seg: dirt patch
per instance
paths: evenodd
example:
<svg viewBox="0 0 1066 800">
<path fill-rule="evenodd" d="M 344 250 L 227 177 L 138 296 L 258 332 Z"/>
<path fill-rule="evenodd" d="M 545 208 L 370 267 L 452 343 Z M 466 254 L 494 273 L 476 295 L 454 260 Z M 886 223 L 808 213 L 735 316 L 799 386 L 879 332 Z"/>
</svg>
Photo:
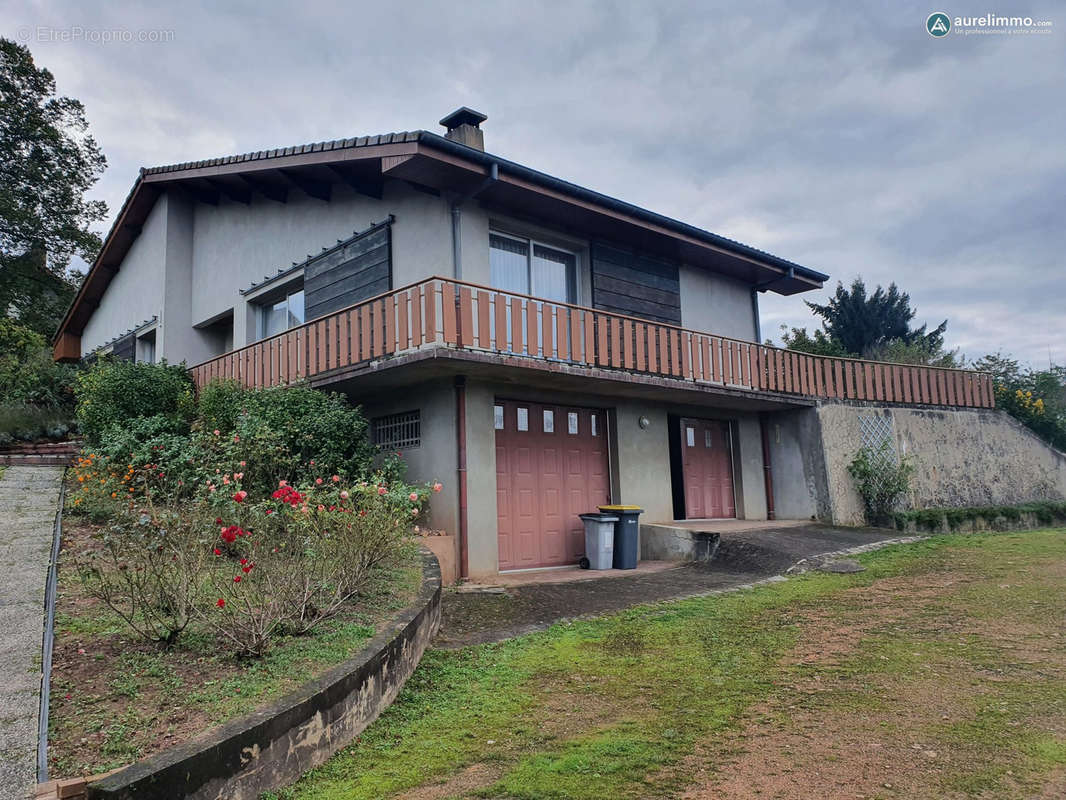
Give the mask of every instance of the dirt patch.
<svg viewBox="0 0 1066 800">
<path fill-rule="evenodd" d="M 1041 672 L 1031 671 L 1030 679 L 1061 678 L 1066 659 L 1062 649 L 1045 647 L 1047 630 L 1035 622 L 1019 627 L 1006 618 L 992 625 L 952 614 L 944 598 L 975 578 L 960 572 L 887 579 L 845 592 L 834 608 L 801 613 L 801 636 L 794 650 L 782 661 L 784 681 L 770 701 L 753 709 L 743 730 L 714 742 L 704 742 L 676 768 L 677 774 L 698 776 L 682 796 L 687 800 L 753 800 L 770 797 L 782 800 L 936 797 L 1061 797 L 1065 777 L 1060 769 L 1040 781 L 1024 780 L 1005 768 L 999 790 L 988 792 L 977 784 L 959 789 L 952 777 L 979 773 L 992 766 L 978 741 L 939 739 L 936 732 L 973 723 L 975 705 L 995 693 L 1002 675 L 991 675 L 966 659 L 911 653 L 916 662 L 899 671 L 855 667 L 867 636 L 888 637 L 904 629 L 919 649 L 923 639 L 951 636 L 961 643 L 979 635 L 1007 653 L 1015 672 L 1038 660 Z M 1026 727 L 1061 734 L 1060 719 L 1051 711 L 1026 718 Z"/>
<path fill-rule="evenodd" d="M 491 765 L 479 762 L 465 768 L 442 782 L 420 786 L 397 796 L 398 800 L 443 800 L 464 795 L 489 786 L 496 782 L 504 772 L 503 766 L 498 764 Z"/>
</svg>

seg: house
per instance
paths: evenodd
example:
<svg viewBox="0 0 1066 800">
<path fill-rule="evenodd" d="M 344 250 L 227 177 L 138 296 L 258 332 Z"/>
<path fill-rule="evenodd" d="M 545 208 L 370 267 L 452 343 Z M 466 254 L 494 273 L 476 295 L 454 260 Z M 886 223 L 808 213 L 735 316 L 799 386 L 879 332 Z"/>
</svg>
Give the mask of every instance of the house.
<svg viewBox="0 0 1066 800">
<path fill-rule="evenodd" d="M 188 363 L 197 382 L 229 376 L 257 386 L 301 380 L 346 393 L 367 410 L 376 444 L 403 453 L 412 479 L 441 480 L 449 489 L 434 500 L 432 525 L 456 534 L 464 575 L 572 564 L 584 551 L 580 514 L 608 501 L 641 505 L 645 521 L 854 517 L 857 502 L 841 466 L 861 440 L 885 436 L 900 448 L 921 446 L 893 421 L 933 412 L 987 413 L 994 403 L 989 376 L 963 371 L 814 357 L 760 345 L 759 293 L 795 294 L 819 288 L 828 277 L 821 272 L 568 182 L 494 154 L 484 148 L 484 114 L 463 107 L 441 120 L 445 134 L 414 130 L 142 169 L 54 342 L 57 359 L 77 359 L 108 350 L 120 357 Z M 934 469 L 924 492 L 934 500 L 949 478 Z M 819 422 L 828 413 L 839 414 L 833 425 L 834 440 Z M 960 437 L 976 429 L 968 419 L 957 423 Z"/>
</svg>

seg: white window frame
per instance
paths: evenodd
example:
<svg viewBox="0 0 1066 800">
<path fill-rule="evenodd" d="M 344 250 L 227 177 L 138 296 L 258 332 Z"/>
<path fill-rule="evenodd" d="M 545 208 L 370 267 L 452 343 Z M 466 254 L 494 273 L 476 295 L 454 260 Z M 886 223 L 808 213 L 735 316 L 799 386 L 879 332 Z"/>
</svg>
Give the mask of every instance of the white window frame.
<svg viewBox="0 0 1066 800">
<path fill-rule="evenodd" d="M 492 236 L 509 239 L 527 245 L 526 266 L 526 283 L 527 291 L 523 293 L 534 297 L 542 297 L 537 291 L 537 287 L 533 286 L 533 277 L 532 262 L 535 247 L 539 246 L 572 256 L 572 265 L 567 278 L 567 298 L 563 301 L 551 301 L 575 304 L 578 288 L 580 253 L 574 249 L 534 237 L 517 234 L 494 228 L 490 228 L 489 250 L 493 249 L 490 241 Z"/>
<path fill-rule="evenodd" d="M 306 324 L 306 295 L 302 275 L 300 280 L 290 282 L 281 287 L 275 287 L 247 300 L 254 306 L 255 329 L 255 341 L 259 341 L 284 332 L 293 328 Z M 266 334 L 266 319 L 271 307 L 280 302 L 283 298 L 288 302 L 289 297 L 300 292 L 304 292 L 304 321 L 287 327 L 282 331 L 272 334 Z"/>
</svg>

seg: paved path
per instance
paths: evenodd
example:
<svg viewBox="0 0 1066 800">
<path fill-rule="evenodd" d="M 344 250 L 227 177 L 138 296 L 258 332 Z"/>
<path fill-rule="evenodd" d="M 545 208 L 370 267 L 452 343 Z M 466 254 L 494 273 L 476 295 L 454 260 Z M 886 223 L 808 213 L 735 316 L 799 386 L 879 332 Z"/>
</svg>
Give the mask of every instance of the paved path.
<svg viewBox="0 0 1066 800">
<path fill-rule="evenodd" d="M 535 583 L 507 586 L 495 592 L 447 592 L 443 598 L 441 631 L 434 645 L 444 649 L 500 640 L 546 628 L 559 620 L 607 613 L 635 605 L 709 593 L 756 582 L 780 574 L 802 560 L 897 538 L 897 532 L 880 529 L 846 528 L 807 524 L 796 526 L 724 534 L 711 565 L 681 565 L 671 569 L 628 576 L 560 583 Z"/>
<path fill-rule="evenodd" d="M 24 798 L 31 794 L 36 782 L 39 700 L 42 676 L 41 665 L 45 588 L 53 538 L 54 523 L 63 469 L 59 467 L 8 466 L 0 482 L 0 639 L 0 798 Z"/>
</svg>

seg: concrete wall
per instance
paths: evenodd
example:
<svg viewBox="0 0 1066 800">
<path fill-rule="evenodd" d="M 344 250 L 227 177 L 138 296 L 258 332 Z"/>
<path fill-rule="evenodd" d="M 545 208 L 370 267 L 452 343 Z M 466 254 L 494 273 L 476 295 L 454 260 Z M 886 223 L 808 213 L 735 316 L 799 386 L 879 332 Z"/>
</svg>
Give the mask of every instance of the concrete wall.
<svg viewBox="0 0 1066 800">
<path fill-rule="evenodd" d="M 682 326 L 691 329 L 749 341 L 755 341 L 755 325 L 749 285 L 705 270 L 683 265 L 680 270 L 680 287 Z"/>
<path fill-rule="evenodd" d="M 915 469 L 908 506 L 912 508 L 1017 504 L 1040 499 L 1066 498 L 1066 455 L 1054 450 L 1002 411 L 977 409 L 938 410 L 897 407 L 824 404 L 815 411 L 822 437 L 828 497 L 828 519 L 841 524 L 861 524 L 863 508 L 846 467 L 860 447 L 860 416 L 880 414 L 893 422 L 897 451 L 912 459 Z"/>
<path fill-rule="evenodd" d="M 813 408 L 770 413 L 767 420 L 776 519 L 828 519 L 831 515 L 829 506 L 825 456 L 822 445 L 820 418 Z"/>
<path fill-rule="evenodd" d="M 142 231 L 126 256 L 118 273 L 113 277 L 98 307 L 89 320 L 81 336 L 82 355 L 87 355 L 106 343 L 153 316 L 163 317 L 164 270 L 168 204 L 166 197 L 161 197 L 156 203 L 143 225 Z"/>
<path fill-rule="evenodd" d="M 457 528 L 458 504 L 455 418 L 455 392 L 451 379 L 424 383 L 363 402 L 364 413 L 371 419 L 381 416 L 420 409 L 421 439 L 420 447 L 402 450 L 402 455 L 407 465 L 407 478 L 414 482 L 440 482 L 444 485 L 441 493 L 431 497 L 429 527 L 454 533 Z"/>
</svg>

